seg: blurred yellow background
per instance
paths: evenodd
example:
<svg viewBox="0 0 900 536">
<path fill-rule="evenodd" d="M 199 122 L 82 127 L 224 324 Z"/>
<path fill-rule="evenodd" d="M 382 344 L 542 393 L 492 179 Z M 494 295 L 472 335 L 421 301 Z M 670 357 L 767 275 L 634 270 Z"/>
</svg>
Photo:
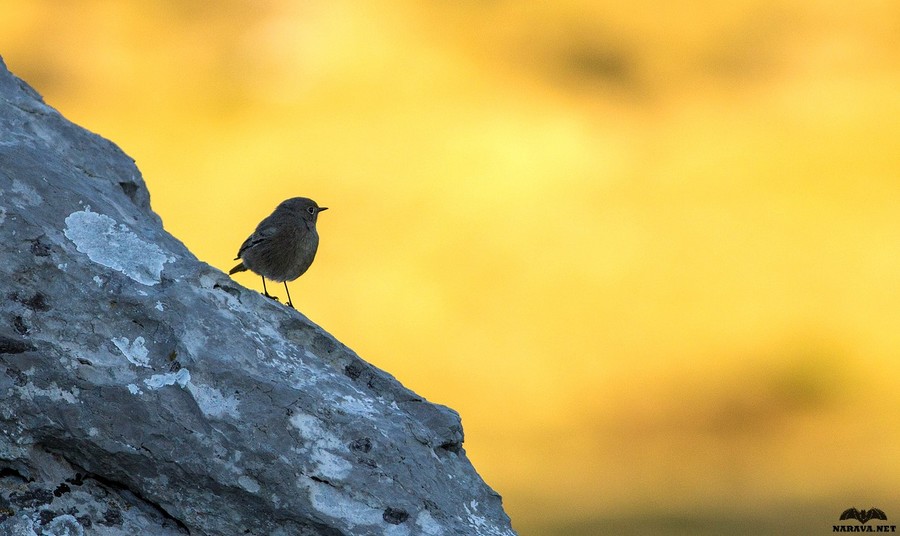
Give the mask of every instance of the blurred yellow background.
<svg viewBox="0 0 900 536">
<path fill-rule="evenodd" d="M 307 316 L 418 393 L 462 413 L 467 451 L 485 480 L 501 494 L 515 527 L 522 535 L 629 534 L 732 534 L 829 532 L 843 508 L 877 506 L 895 520 L 900 508 L 900 3 L 881 0 L 849 2 L 738 0 L 720 3 L 575 0 L 540 2 L 334 1 L 0 1 L 0 56 L 69 119 L 114 141 L 138 162 L 164 225 L 201 259 L 224 270 L 256 223 L 286 197 L 307 196 L 332 209 L 319 219 L 321 245 L 314 267 L 291 287 L 294 301 Z M 236 281 L 261 290 L 258 276 L 241 273 Z"/>
</svg>

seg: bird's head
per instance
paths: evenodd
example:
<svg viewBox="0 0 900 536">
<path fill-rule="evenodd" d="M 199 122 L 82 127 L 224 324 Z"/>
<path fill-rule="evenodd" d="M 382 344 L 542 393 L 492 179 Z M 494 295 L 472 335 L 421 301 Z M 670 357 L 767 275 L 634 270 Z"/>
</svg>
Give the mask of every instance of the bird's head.
<svg viewBox="0 0 900 536">
<path fill-rule="evenodd" d="M 281 211 L 288 212 L 299 217 L 304 220 L 314 223 L 316 222 L 318 214 L 323 211 L 328 209 L 328 207 L 319 207 L 316 202 L 311 199 L 302 197 L 297 197 L 283 201 L 275 211 Z"/>
</svg>

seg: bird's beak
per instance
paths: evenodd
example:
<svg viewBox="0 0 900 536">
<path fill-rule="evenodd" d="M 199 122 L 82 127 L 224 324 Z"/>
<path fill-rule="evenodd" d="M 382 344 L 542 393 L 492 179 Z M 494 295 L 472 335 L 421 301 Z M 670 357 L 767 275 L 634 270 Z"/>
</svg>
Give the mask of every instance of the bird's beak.
<svg viewBox="0 0 900 536">
<path fill-rule="evenodd" d="M 323 211 L 328 210 L 328 207 L 319 207 L 318 210 L 318 212 L 322 212 Z"/>
</svg>

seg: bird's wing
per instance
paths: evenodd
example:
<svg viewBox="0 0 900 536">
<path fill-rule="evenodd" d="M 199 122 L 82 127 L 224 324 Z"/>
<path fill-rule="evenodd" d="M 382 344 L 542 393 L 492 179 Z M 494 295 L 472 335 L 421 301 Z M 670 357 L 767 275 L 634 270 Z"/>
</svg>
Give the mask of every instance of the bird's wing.
<svg viewBox="0 0 900 536">
<path fill-rule="evenodd" d="M 851 508 L 844 511 L 840 516 L 840 520 L 853 519 L 859 520 L 861 516 L 859 511 L 855 508 Z"/>
<path fill-rule="evenodd" d="M 267 240 L 277 233 L 277 227 L 265 219 L 257 228 L 244 242 L 240 247 L 235 261 L 243 256 L 242 255 L 247 249 Z"/>
</svg>

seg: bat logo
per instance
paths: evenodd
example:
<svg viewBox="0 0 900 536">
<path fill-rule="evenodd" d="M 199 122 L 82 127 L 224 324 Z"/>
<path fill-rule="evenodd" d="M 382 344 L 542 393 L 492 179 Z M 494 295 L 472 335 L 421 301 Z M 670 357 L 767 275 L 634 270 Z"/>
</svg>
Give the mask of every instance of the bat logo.
<svg viewBox="0 0 900 536">
<path fill-rule="evenodd" d="M 844 511 L 840 516 L 840 520 L 856 519 L 863 524 L 867 523 L 871 519 L 887 520 L 886 514 L 881 510 L 873 507 L 868 510 L 859 510 L 855 508 L 851 508 Z"/>
</svg>

